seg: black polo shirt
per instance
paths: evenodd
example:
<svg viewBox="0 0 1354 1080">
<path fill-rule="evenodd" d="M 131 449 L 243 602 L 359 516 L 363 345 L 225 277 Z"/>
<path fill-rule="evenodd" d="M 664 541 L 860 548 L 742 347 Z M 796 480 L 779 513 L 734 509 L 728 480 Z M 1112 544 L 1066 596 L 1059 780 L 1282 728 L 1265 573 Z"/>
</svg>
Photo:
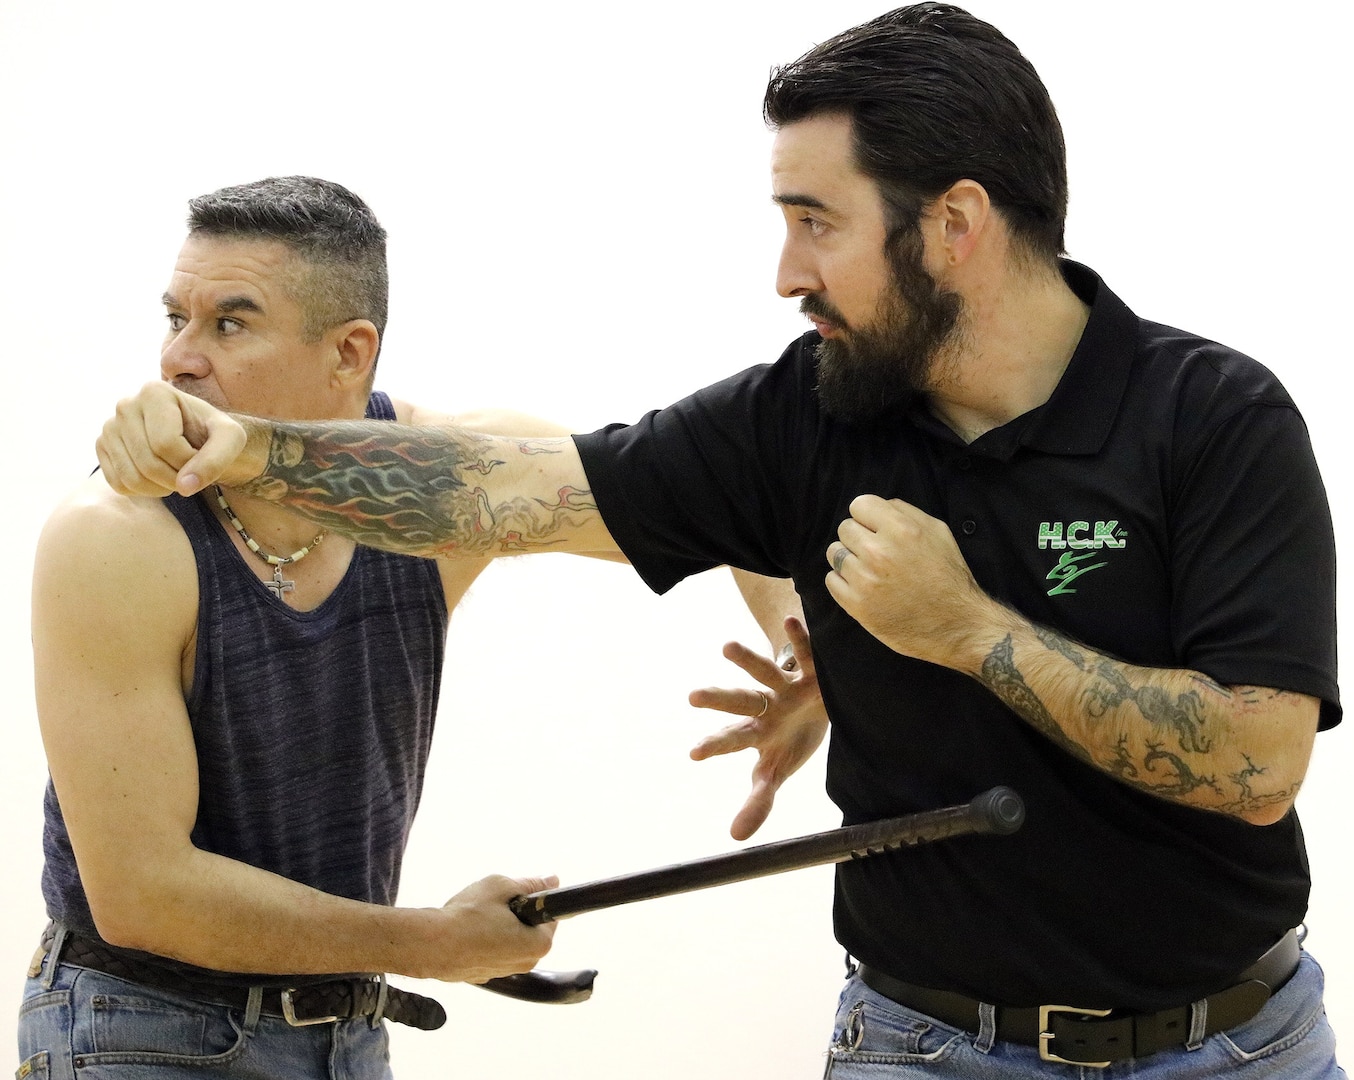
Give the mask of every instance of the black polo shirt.
<svg viewBox="0 0 1354 1080">
<path fill-rule="evenodd" d="M 1271 686 L 1321 697 L 1323 727 L 1340 720 L 1335 674 L 1334 547 L 1328 505 L 1302 420 L 1285 390 L 1263 366 L 1218 344 L 1138 319 L 1091 271 L 1065 262 L 1066 279 L 1093 311 L 1070 365 L 1048 403 L 967 445 L 922 409 L 857 426 L 823 416 L 814 393 L 814 332 L 792 344 L 776 364 L 750 369 L 628 426 L 613 426 L 575 440 L 606 525 L 646 582 L 660 593 L 691 573 L 723 564 L 793 578 L 804 602 L 822 690 L 832 721 L 827 787 L 848 824 L 961 802 L 996 783 L 1012 785 L 1027 801 L 1027 825 L 1012 837 L 955 840 L 839 866 L 835 915 L 837 937 L 854 956 L 906 980 L 1013 1005 L 1048 1003 L 1147 1008 L 1180 1004 L 1225 985 L 1305 913 L 1309 876 L 1296 814 L 1265 828 L 1149 796 L 1066 754 L 965 675 L 892 653 L 843 612 L 825 589 L 825 552 L 855 495 L 902 499 L 948 523 L 979 585 L 1029 618 L 1133 664 L 1200 670 L 1221 683 Z"/>
</svg>

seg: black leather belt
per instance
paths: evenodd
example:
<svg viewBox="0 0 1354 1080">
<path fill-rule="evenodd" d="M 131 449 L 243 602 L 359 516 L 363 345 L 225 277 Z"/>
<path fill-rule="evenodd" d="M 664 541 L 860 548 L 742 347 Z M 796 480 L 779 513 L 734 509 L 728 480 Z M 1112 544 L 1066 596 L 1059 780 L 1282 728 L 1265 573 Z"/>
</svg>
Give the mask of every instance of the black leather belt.
<svg viewBox="0 0 1354 1080">
<path fill-rule="evenodd" d="M 1024 1007 L 996 1007 L 996 1038 L 1038 1048 L 1042 1060 L 1100 1067 L 1128 1058 L 1140 1058 L 1167 1048 L 1185 1045 L 1191 1038 L 1193 1006 L 1188 1004 L 1151 1013 L 1132 1013 L 1059 1005 Z M 1293 929 L 1240 976 L 1233 986 L 1206 997 L 1204 1036 L 1232 1028 L 1253 1018 L 1270 998 L 1295 973 L 1300 957 L 1300 938 Z M 957 993 L 915 986 L 861 963 L 857 972 L 869 988 L 897 1003 L 958 1028 L 973 1032 L 980 1030 L 979 1001 Z"/>
<path fill-rule="evenodd" d="M 306 1026 L 375 1015 L 379 1008 L 386 1019 L 425 1030 L 434 1030 L 445 1024 L 446 1012 L 435 999 L 386 985 L 381 977 L 354 976 L 302 984 L 291 988 L 263 987 L 261 1013 L 284 1018 L 292 1026 Z M 229 985 L 198 979 L 139 960 L 94 939 L 67 932 L 58 960 L 201 1001 L 244 1011 L 248 1006 L 250 987 Z M 55 937 L 55 928 L 49 925 L 42 938 L 43 947 L 49 950 Z"/>
</svg>

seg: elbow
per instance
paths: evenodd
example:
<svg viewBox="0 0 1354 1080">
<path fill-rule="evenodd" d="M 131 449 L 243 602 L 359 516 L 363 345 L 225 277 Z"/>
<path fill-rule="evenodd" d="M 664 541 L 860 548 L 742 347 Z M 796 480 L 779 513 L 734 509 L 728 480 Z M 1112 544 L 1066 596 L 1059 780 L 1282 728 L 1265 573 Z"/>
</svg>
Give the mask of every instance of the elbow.
<svg viewBox="0 0 1354 1080">
<path fill-rule="evenodd" d="M 166 914 L 164 904 L 157 901 L 150 890 L 125 879 L 118 882 L 107 882 L 92 886 L 86 881 L 86 894 L 95 928 L 101 939 L 113 946 L 161 954 L 169 952 L 164 937 Z"/>
<path fill-rule="evenodd" d="M 154 921 L 145 914 L 134 910 L 135 906 L 107 897 L 96 899 L 94 895 L 89 895 L 89 905 L 95 928 L 100 938 L 112 946 L 150 952 L 161 952 L 151 938 L 150 930 Z"/>
<path fill-rule="evenodd" d="M 1248 824 L 1263 827 L 1274 825 L 1286 819 L 1293 810 L 1297 794 L 1301 786 L 1301 779 L 1297 778 L 1280 790 L 1267 793 L 1252 794 L 1238 805 L 1223 808 L 1231 815 Z"/>
<path fill-rule="evenodd" d="M 137 931 L 136 924 L 132 921 L 120 918 L 110 918 L 106 911 L 95 910 L 91 904 L 91 912 L 97 934 L 105 942 L 116 947 L 149 952 L 157 952 Z"/>
<path fill-rule="evenodd" d="M 1293 808 L 1294 802 L 1293 798 L 1284 798 L 1280 800 L 1246 808 L 1235 815 L 1248 824 L 1258 826 L 1268 826 L 1276 824 L 1285 819 Z"/>
<path fill-rule="evenodd" d="M 201 887 L 203 868 L 191 858 L 195 849 L 187 842 L 164 843 L 148 837 L 138 851 L 124 844 L 76 846 L 76 863 L 95 930 L 108 944 L 181 959 L 182 943 L 192 935 L 193 898 Z"/>
</svg>

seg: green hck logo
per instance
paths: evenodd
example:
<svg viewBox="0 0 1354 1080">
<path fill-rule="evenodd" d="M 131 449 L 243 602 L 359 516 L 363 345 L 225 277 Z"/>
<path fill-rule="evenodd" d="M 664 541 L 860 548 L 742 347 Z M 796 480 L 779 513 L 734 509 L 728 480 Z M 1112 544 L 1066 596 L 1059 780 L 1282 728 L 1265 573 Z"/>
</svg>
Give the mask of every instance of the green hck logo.
<svg viewBox="0 0 1354 1080">
<path fill-rule="evenodd" d="M 1117 519 L 1108 521 L 1040 522 L 1038 534 L 1038 549 L 1061 551 L 1058 561 L 1048 573 L 1045 579 L 1054 583 L 1046 595 L 1053 596 L 1077 592 L 1072 583 L 1084 574 L 1109 564 L 1105 561 L 1090 562 L 1105 549 L 1120 549 L 1126 546 L 1126 530 L 1119 529 Z"/>
</svg>

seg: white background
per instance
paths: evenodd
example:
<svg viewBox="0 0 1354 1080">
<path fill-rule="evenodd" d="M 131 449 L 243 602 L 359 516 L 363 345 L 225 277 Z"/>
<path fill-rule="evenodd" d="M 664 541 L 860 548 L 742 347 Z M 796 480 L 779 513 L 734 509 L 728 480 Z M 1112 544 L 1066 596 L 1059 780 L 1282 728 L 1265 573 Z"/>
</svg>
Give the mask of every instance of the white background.
<svg viewBox="0 0 1354 1080">
<path fill-rule="evenodd" d="M 44 763 L 31 701 L 27 582 L 39 526 L 56 499 L 93 466 L 92 441 L 115 400 L 156 375 L 160 307 L 190 195 L 269 174 L 307 173 L 339 180 L 367 198 L 390 231 L 393 301 L 380 384 L 394 393 L 451 410 L 505 404 L 586 428 L 630 418 L 744 366 L 771 360 L 805 324 L 772 290 L 780 217 L 770 204 L 760 98 L 770 66 L 883 9 L 878 0 L 519 4 L 194 4 L 0 0 L 0 322 L 10 406 L 3 442 L 8 467 L 0 635 L 7 738 L 0 773 L 10 810 L 0 861 L 9 877 L 0 927 L 0 1016 L 11 1016 L 43 916 L 38 884 Z M 1324 470 L 1340 536 L 1350 537 L 1350 483 L 1338 440 L 1346 408 L 1348 255 L 1349 9 L 1330 1 L 1294 9 L 1247 3 L 974 0 L 973 10 L 1006 30 L 1044 74 L 1067 130 L 1072 190 L 1068 245 L 1140 313 L 1220 339 L 1269 363 L 1303 406 Z M 455 618 L 439 734 L 401 901 L 433 905 L 483 872 L 555 872 L 575 882 L 731 849 L 726 827 L 744 795 L 749 762 L 689 763 L 685 751 L 713 724 L 684 704 L 687 689 L 733 678 L 717 649 L 728 636 L 759 640 L 727 581 L 713 574 L 654 599 L 627 569 L 547 557 L 493 567 Z M 395 1067 L 402 1076 L 791 1078 L 818 1076 L 841 968 L 830 928 L 830 871 L 817 870 L 578 918 L 561 926 L 551 966 L 601 968 L 594 1000 L 568 1009 L 516 1003 L 461 986 L 436 987 L 452 1018 L 439 1033 L 394 1030 Z M 1349 731 L 1322 734 L 1301 803 L 1314 877 L 1310 944 L 1329 971 L 1328 1007 L 1338 1032 L 1354 1040 L 1354 941 L 1345 919 L 1354 886 L 1347 863 Z M 760 841 L 832 827 L 839 820 L 821 793 L 821 758 L 786 793 Z M 1106 934 L 1132 927 L 1132 912 L 1105 911 Z"/>
</svg>

